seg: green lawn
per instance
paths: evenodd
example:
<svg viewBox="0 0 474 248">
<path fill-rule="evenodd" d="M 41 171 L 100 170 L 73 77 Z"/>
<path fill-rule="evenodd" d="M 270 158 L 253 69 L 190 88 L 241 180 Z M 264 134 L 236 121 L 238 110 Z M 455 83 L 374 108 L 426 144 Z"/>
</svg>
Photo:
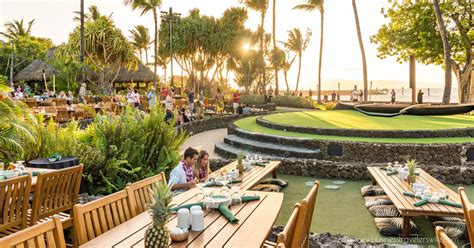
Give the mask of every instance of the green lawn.
<svg viewBox="0 0 474 248">
<path fill-rule="evenodd" d="M 366 142 L 391 143 L 409 143 L 430 144 L 457 143 L 465 143 L 474 142 L 474 137 L 462 137 L 440 138 L 376 138 L 354 137 L 339 136 L 319 135 L 301 133 L 293 132 L 287 132 L 279 130 L 272 129 L 258 125 L 256 122 L 256 117 L 247 117 L 239 120 L 235 122 L 235 125 L 244 130 L 260 133 L 269 134 L 287 137 L 307 138 L 319 140 L 332 140 L 343 141 Z M 291 113 L 285 113 L 288 114 L 298 114 L 298 112 L 293 112 Z M 266 116 L 264 117 L 266 118 L 274 115 Z M 471 126 L 473 126 L 474 122 L 471 122 Z M 326 111 L 329 112 L 337 112 L 335 111 Z"/>
<path fill-rule="evenodd" d="M 281 124 L 310 127 L 331 128 L 359 129 L 374 130 L 433 130 L 457 128 L 465 128 L 474 126 L 474 116 L 464 115 L 438 116 L 419 116 L 403 115 L 389 118 L 385 117 L 379 117 L 369 116 L 356 111 L 346 110 L 340 110 L 338 111 L 310 111 L 286 113 L 281 113 L 264 116 L 263 118 L 269 121 Z"/>
<path fill-rule="evenodd" d="M 333 234 L 345 234 L 355 238 L 369 240 L 380 240 L 384 242 L 397 242 L 381 235 L 380 235 L 374 223 L 373 217 L 365 207 L 363 199 L 360 193 L 360 188 L 365 185 L 369 185 L 370 181 L 346 181 L 346 184 L 341 185 L 339 190 L 328 190 L 323 187 L 330 184 L 335 180 L 323 179 L 316 179 L 320 181 L 321 187 L 318 192 L 317 200 L 311 227 L 311 231 L 316 233 L 325 232 L 329 232 Z M 283 175 L 279 175 L 279 178 L 289 180 L 289 186 L 282 191 L 284 194 L 284 201 L 279 215 L 275 224 L 283 226 L 285 225 L 292 211 L 294 204 L 304 198 L 309 191 L 310 187 L 305 185 L 305 182 L 314 180 L 313 178 L 296 176 Z M 431 223 L 424 218 L 417 218 L 413 220 L 422 233 L 422 237 L 429 238 L 434 238 L 434 229 Z M 470 199 L 474 199 L 474 185 L 464 186 Z M 456 192 L 460 185 L 448 185 Z"/>
</svg>

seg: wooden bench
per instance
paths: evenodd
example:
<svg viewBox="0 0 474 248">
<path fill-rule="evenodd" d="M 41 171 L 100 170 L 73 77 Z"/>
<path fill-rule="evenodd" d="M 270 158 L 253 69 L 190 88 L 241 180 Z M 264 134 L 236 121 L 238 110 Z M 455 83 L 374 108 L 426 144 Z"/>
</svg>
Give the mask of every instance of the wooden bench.
<svg viewBox="0 0 474 248">
<path fill-rule="evenodd" d="M 411 217 L 422 216 L 458 217 L 463 217 L 462 209 L 435 203 L 431 203 L 425 204 L 419 207 L 414 206 L 415 203 L 421 200 L 419 199 L 403 195 L 404 192 L 412 192 L 411 186 L 406 182 L 398 178 L 398 174 L 391 175 L 387 175 L 387 172 L 377 167 L 368 167 L 368 170 L 372 179 L 373 184 L 377 184 L 382 188 L 401 214 L 403 221 L 403 238 L 409 238 L 410 221 Z M 461 198 L 456 193 L 421 169 L 419 168 L 415 171 L 419 172 L 419 176 L 417 176 L 417 180 L 430 187 L 433 192 L 439 192 L 444 191 L 448 195 L 450 200 L 459 203 Z"/>
<path fill-rule="evenodd" d="M 36 248 L 34 247 L 42 248 L 46 247 L 51 248 L 65 248 L 66 246 L 61 220 L 58 218 L 53 218 L 53 219 L 44 223 L 33 226 L 8 236 L 0 239 L 0 247 L 5 248 Z"/>
<path fill-rule="evenodd" d="M 134 215 L 139 214 L 147 210 L 148 206 L 152 201 L 152 196 L 151 198 L 150 192 L 156 183 L 160 182 L 166 184 L 166 178 L 164 172 L 162 172 L 155 176 L 147 178 L 135 183 L 128 184 L 125 190 L 127 193 L 129 201 L 129 206 L 133 209 Z"/>
</svg>

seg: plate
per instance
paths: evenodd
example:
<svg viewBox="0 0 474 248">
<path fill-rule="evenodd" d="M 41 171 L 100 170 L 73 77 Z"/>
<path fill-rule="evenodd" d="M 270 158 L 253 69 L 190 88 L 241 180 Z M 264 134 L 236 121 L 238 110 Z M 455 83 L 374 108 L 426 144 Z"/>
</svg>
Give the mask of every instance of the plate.
<svg viewBox="0 0 474 248">
<path fill-rule="evenodd" d="M 328 185 L 324 187 L 327 189 L 334 190 L 338 190 L 340 187 L 336 185 Z"/>
<path fill-rule="evenodd" d="M 342 185 L 346 183 L 345 181 L 340 180 L 338 181 L 334 181 L 333 184 L 336 185 Z"/>
<path fill-rule="evenodd" d="M 230 204 L 231 200 L 230 198 L 224 195 L 214 195 L 210 197 L 212 198 L 212 200 L 208 202 L 206 202 L 206 205 L 210 208 L 218 208 L 220 204 L 223 204 L 228 206 Z"/>
</svg>

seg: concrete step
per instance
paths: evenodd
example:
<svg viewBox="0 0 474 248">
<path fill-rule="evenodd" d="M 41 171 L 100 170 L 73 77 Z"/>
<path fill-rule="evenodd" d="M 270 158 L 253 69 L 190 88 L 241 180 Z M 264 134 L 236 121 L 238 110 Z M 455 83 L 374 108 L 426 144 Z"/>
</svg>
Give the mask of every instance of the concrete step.
<svg viewBox="0 0 474 248">
<path fill-rule="evenodd" d="M 240 137 L 236 135 L 228 135 L 224 137 L 224 143 L 225 143 L 234 147 L 251 151 L 258 153 L 267 154 L 278 157 L 283 158 L 291 158 L 289 157 L 298 158 L 311 158 L 315 159 L 320 157 L 320 149 L 309 149 L 291 146 L 284 144 L 277 143 L 263 142 L 255 140 L 248 138 Z"/>
<path fill-rule="evenodd" d="M 246 156 L 256 156 L 254 155 L 260 156 L 264 159 L 271 160 L 280 160 L 281 158 L 282 157 L 275 156 L 268 154 L 257 152 L 250 150 L 242 148 L 238 148 L 228 144 L 221 142 L 223 143 L 217 143 L 214 150 L 217 154 L 224 158 L 236 158 L 239 153 L 243 153 Z"/>
</svg>

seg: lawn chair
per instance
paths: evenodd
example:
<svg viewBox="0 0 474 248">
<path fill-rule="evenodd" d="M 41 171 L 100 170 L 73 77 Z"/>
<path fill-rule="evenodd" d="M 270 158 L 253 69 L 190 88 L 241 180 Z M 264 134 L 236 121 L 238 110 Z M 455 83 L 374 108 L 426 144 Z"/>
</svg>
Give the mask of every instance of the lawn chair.
<svg viewBox="0 0 474 248">
<path fill-rule="evenodd" d="M 468 231 L 468 235 L 470 243 L 474 242 L 474 208 L 472 204 L 467 197 L 465 190 L 463 187 L 459 187 L 458 191 L 460 196 L 463 209 L 464 213 L 464 217 L 466 222 L 466 227 Z"/>
<path fill-rule="evenodd" d="M 303 223 L 296 227 L 295 234 L 295 238 L 292 247 L 309 247 L 309 240 L 310 230 L 317 194 L 319 187 L 319 182 L 315 181 L 313 186 L 307 196 L 300 202 L 301 208 L 301 212 L 298 218 L 298 223 Z"/>
<path fill-rule="evenodd" d="M 135 214 L 129 204 L 129 201 L 126 190 L 122 190 L 113 194 L 85 204 L 76 204 L 73 209 L 73 215 L 75 219 L 74 224 L 74 230 L 75 236 L 79 246 L 97 237 L 132 218 Z"/>
<path fill-rule="evenodd" d="M 150 194 L 153 187 L 158 183 L 162 183 L 166 185 L 166 178 L 164 172 L 161 172 L 159 175 L 153 176 L 132 184 L 128 184 L 125 190 L 127 192 L 130 206 L 134 211 L 135 214 L 139 214 L 147 210 L 148 206 L 152 201 L 152 198 Z"/>
<path fill-rule="evenodd" d="M 0 212 L 1 216 L 0 221 L 0 237 L 3 237 L 18 231 L 27 227 L 27 214 L 29 206 L 29 202 L 31 186 L 31 177 L 27 175 L 22 176 L 0 181 Z"/>
<path fill-rule="evenodd" d="M 33 226 L 6 237 L 0 239 L 0 247 L 5 248 L 17 248 L 24 247 L 33 248 L 38 247 L 65 248 L 66 246 L 61 220 L 58 218 L 53 218 L 53 219 L 44 223 Z"/>
<path fill-rule="evenodd" d="M 438 242 L 438 248 L 455 248 L 457 247 L 455 243 L 448 237 L 444 230 L 441 226 L 437 226 L 435 230 L 437 242 Z"/>
</svg>

